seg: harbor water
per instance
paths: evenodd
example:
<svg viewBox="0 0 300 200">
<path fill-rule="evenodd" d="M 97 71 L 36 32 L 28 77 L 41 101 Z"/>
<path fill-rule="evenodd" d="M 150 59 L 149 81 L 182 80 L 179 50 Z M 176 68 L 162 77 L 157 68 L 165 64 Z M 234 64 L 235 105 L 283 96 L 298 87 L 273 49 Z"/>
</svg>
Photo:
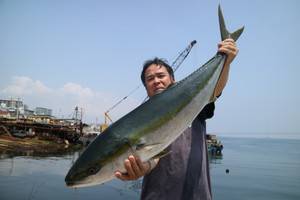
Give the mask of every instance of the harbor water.
<svg viewBox="0 0 300 200">
<path fill-rule="evenodd" d="M 222 158 L 214 159 L 210 159 L 210 167 L 213 190 L 213 196 L 215 200 L 246 200 L 250 199 L 263 200 L 296 200 L 300 199 L 300 152 L 298 149 L 300 146 L 300 140 L 280 139 L 272 139 L 236 138 L 222 137 L 221 140 L 224 146 Z M 79 199 L 92 200 L 90 199 L 104 200 L 139 199 L 141 184 L 142 180 L 126 182 L 114 180 L 104 184 L 85 188 L 72 189 L 65 187 L 64 178 L 68 170 L 74 162 L 78 155 L 78 151 L 69 155 L 65 155 L 46 157 L 32 157 L 28 156 L 18 157 L 7 157 L 1 154 L 0 165 L 0 200 L 9 200 L 58 199 Z"/>
</svg>

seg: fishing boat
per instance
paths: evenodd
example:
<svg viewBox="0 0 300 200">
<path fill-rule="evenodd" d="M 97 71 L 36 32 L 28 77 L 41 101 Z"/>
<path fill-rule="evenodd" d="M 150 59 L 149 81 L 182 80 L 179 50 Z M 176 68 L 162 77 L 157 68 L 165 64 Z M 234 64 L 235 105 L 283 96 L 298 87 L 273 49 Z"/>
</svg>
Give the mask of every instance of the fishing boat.
<svg viewBox="0 0 300 200">
<path fill-rule="evenodd" d="M 215 134 L 207 134 L 206 137 L 207 146 L 209 155 L 215 158 L 220 157 L 222 157 L 223 144 L 221 142 L 217 137 Z"/>
</svg>

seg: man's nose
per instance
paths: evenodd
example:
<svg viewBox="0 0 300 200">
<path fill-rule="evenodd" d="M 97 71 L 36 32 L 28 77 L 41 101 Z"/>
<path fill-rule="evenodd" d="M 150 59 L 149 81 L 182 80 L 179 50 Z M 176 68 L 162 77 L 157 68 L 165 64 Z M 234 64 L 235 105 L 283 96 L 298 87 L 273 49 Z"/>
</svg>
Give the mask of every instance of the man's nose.
<svg viewBox="0 0 300 200">
<path fill-rule="evenodd" d="M 158 77 L 154 77 L 154 82 L 156 83 L 160 82 L 160 79 Z"/>
<path fill-rule="evenodd" d="M 158 78 L 154 78 L 153 82 L 155 86 L 160 84 L 160 79 Z"/>
</svg>

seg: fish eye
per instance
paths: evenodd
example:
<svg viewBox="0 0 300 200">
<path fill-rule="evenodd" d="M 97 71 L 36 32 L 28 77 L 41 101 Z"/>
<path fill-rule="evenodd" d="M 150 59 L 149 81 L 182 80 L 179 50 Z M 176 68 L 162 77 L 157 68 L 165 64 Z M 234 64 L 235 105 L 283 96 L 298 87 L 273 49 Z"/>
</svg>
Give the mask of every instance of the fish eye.
<svg viewBox="0 0 300 200">
<path fill-rule="evenodd" d="M 88 169 L 89 174 L 95 174 L 97 171 L 98 170 L 94 167 L 92 167 Z"/>
</svg>

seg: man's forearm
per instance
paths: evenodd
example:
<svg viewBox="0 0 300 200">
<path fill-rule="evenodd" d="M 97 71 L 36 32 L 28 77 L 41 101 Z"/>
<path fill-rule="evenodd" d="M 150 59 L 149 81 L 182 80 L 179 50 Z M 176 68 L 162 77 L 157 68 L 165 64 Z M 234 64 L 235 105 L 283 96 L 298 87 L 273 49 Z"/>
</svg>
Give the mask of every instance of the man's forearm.
<svg viewBox="0 0 300 200">
<path fill-rule="evenodd" d="M 224 66 L 219 79 L 216 86 L 214 93 L 214 98 L 218 97 L 222 92 L 225 87 L 228 80 L 229 72 L 230 68 L 230 64 L 227 62 L 225 62 Z"/>
</svg>

